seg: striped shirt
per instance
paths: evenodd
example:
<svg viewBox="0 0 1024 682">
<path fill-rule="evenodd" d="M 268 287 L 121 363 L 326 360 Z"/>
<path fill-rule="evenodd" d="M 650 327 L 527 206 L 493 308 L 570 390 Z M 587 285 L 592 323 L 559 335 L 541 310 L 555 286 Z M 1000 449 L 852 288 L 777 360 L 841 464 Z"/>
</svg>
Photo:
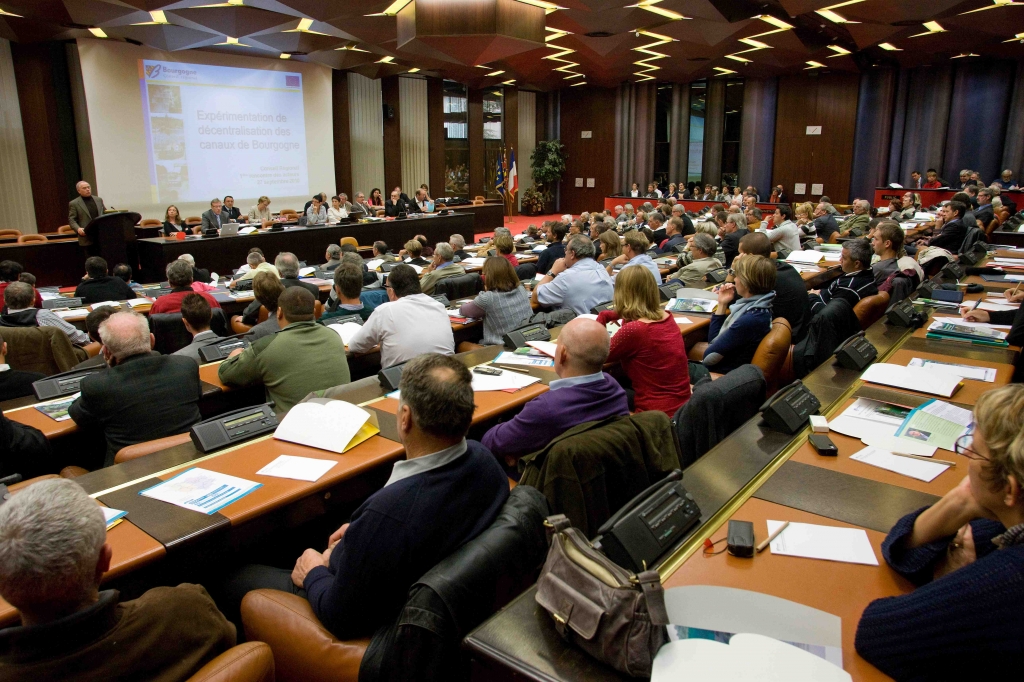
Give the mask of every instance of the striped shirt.
<svg viewBox="0 0 1024 682">
<path fill-rule="evenodd" d="M 486 291 L 480 292 L 474 301 L 464 304 L 460 310 L 461 314 L 471 317 L 484 317 L 483 345 L 500 345 L 504 343 L 503 338 L 506 333 L 524 325 L 530 318 L 533 313 L 529 296 L 524 288 L 519 287 L 509 292 Z"/>
<path fill-rule="evenodd" d="M 844 273 L 830 284 L 828 288 L 822 290 L 817 294 L 809 294 L 813 314 L 817 313 L 834 298 L 845 298 L 853 307 L 863 298 L 877 294 L 878 290 L 872 269 L 865 269 L 851 273 Z"/>
</svg>

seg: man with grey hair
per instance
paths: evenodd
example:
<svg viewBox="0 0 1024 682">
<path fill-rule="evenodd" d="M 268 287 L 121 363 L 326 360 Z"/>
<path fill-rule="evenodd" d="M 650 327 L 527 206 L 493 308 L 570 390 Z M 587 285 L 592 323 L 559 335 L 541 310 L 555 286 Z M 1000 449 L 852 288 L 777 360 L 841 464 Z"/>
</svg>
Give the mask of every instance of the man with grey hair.
<svg viewBox="0 0 1024 682">
<path fill-rule="evenodd" d="M 1019 183 L 1014 178 L 1014 172 L 1010 169 L 1006 169 L 1002 171 L 999 179 L 993 181 L 992 185 L 996 186 L 1003 190 L 1016 189 L 1019 187 Z"/>
<path fill-rule="evenodd" d="M 267 262 L 262 252 L 258 248 L 254 248 L 248 253 L 246 261 L 247 270 L 239 275 L 228 284 L 229 288 L 236 288 L 237 282 L 250 280 L 254 278 L 258 272 L 269 272 L 277 277 L 281 277 L 272 263 Z"/>
<path fill-rule="evenodd" d="M 714 238 L 706 234 L 700 233 L 693 236 L 690 243 L 690 251 L 692 258 L 692 262 L 674 273 L 669 279 L 677 279 L 683 282 L 684 286 L 690 288 L 703 288 L 707 285 L 704 279 L 707 272 L 723 267 L 722 263 L 714 257 L 718 247 Z"/>
<path fill-rule="evenodd" d="M 150 352 L 154 341 L 145 317 L 135 313 L 121 312 L 112 315 L 100 325 L 99 334 L 103 344 L 102 353 L 110 369 L 86 377 L 81 381 L 79 397 L 69 406 L 69 416 L 81 427 L 97 427 L 103 431 L 107 445 L 103 466 L 112 466 L 116 452 L 127 446 L 172 435 L 185 433 L 201 418 L 198 406 L 202 393 L 198 364 L 187 356 L 165 355 Z"/>
<path fill-rule="evenodd" d="M 725 266 L 730 267 L 739 250 L 739 241 L 744 235 L 749 233 L 745 218 L 740 214 L 729 214 L 725 222 L 720 231 L 721 239 L 721 246 L 725 260 Z"/>
<path fill-rule="evenodd" d="M 333 272 L 341 263 L 341 247 L 337 244 L 329 244 L 326 250 L 325 256 L 327 260 L 321 267 L 321 269 L 327 272 Z"/>
<path fill-rule="evenodd" d="M 617 215 L 616 220 L 617 223 L 624 223 L 634 218 L 635 213 L 633 205 L 626 202 L 621 212 Z"/>
<path fill-rule="evenodd" d="M 177 259 L 187 261 L 192 268 L 193 278 L 193 282 L 200 282 L 205 283 L 211 279 L 211 274 L 209 270 L 198 268 L 194 258 L 191 254 L 186 253 L 180 255 Z"/>
<path fill-rule="evenodd" d="M 92 236 L 87 233 L 86 229 L 91 222 L 105 213 L 105 207 L 102 200 L 98 197 L 93 196 L 91 186 L 87 181 L 81 180 L 75 185 L 78 196 L 69 203 L 69 225 L 78 235 L 80 245 L 84 248 L 89 256 L 98 256 L 98 245 L 94 243 Z"/>
<path fill-rule="evenodd" d="M 181 300 L 187 295 L 194 292 L 193 283 L 193 267 L 186 259 L 178 259 L 168 264 L 165 271 L 171 288 L 171 292 L 157 298 L 150 310 L 150 314 L 175 313 L 180 312 Z M 220 303 L 212 296 L 204 291 L 196 292 L 205 298 L 212 308 L 221 308 Z"/>
<path fill-rule="evenodd" d="M 465 238 L 460 234 L 452 234 L 449 238 L 449 244 L 452 248 L 454 257 L 458 257 L 460 261 L 470 257 L 472 257 L 465 249 L 466 243 Z"/>
<path fill-rule="evenodd" d="M 352 208 L 353 211 L 361 211 L 367 216 L 375 216 L 375 211 L 366 201 L 365 195 L 362 191 L 355 194 L 355 202 Z"/>
<path fill-rule="evenodd" d="M 0 631 L 0 678 L 24 680 L 123 679 L 185 681 L 209 661 L 236 644 L 236 628 L 224 618 L 202 586 L 189 584 L 151 589 L 135 600 L 118 603 L 118 590 L 98 590 L 101 580 L 110 567 L 112 555 L 100 506 L 75 482 L 60 478 L 37 482 L 12 497 L 0 509 L 0 596 L 20 611 L 21 624 Z"/>
<path fill-rule="evenodd" d="M 840 263 L 843 273 L 824 290 L 810 292 L 808 296 L 812 314 L 817 314 L 834 298 L 845 298 L 853 307 L 863 298 L 877 294 L 878 290 L 871 267 L 872 248 L 867 239 L 852 239 L 843 244 Z"/>
<path fill-rule="evenodd" d="M 683 224 L 683 228 L 680 234 L 685 237 L 695 233 L 693 222 L 687 214 L 686 216 L 685 207 L 680 203 L 676 203 L 672 205 L 670 220 L 672 218 L 679 218 Z"/>
<path fill-rule="evenodd" d="M 853 216 L 847 218 L 840 226 L 840 237 L 846 238 L 849 237 L 858 238 L 864 236 L 868 231 L 871 218 L 870 213 L 870 202 L 862 199 L 855 199 L 853 203 Z"/>
<path fill-rule="evenodd" d="M 610 276 L 603 266 L 594 260 L 596 251 L 592 240 L 584 234 L 572 235 L 566 246 L 564 257 L 557 259 L 545 275 L 536 283 L 532 295 L 532 303 L 553 309 L 568 308 L 579 314 L 588 314 L 593 306 L 613 300 L 614 286 Z"/>
<path fill-rule="evenodd" d="M 83 346 L 91 342 L 87 333 L 78 329 L 49 310 L 34 307 L 35 289 L 30 285 L 23 282 L 11 282 L 3 289 L 3 302 L 6 310 L 0 315 L 0 327 L 56 327 L 67 335 L 73 345 Z"/>
<path fill-rule="evenodd" d="M 980 227 L 984 230 L 994 219 L 994 210 L 992 204 L 992 200 L 995 193 L 990 187 L 983 187 L 978 190 L 977 195 L 978 206 L 974 209 L 974 216 Z"/>
<path fill-rule="evenodd" d="M 450 243 L 440 242 L 435 245 L 431 264 L 424 268 L 420 281 L 422 294 L 433 295 L 437 282 L 443 279 L 462 276 L 466 274 L 465 268 L 461 265 L 454 262 L 454 251 Z"/>
<path fill-rule="evenodd" d="M 299 279 L 299 259 L 291 252 L 280 252 L 275 259 L 274 267 L 279 275 L 282 284 L 286 289 L 295 286 L 302 287 L 311 293 L 315 300 L 319 299 L 320 293 L 319 287 L 313 284 Z M 244 310 L 242 316 L 243 323 L 253 327 L 258 321 L 259 310 L 261 305 L 258 300 L 254 300 Z"/>
</svg>

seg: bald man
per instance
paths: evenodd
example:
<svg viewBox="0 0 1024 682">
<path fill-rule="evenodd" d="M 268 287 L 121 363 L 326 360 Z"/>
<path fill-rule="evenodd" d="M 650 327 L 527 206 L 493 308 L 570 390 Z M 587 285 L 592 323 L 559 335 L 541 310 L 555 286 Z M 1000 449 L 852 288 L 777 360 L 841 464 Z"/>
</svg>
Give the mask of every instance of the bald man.
<svg viewBox="0 0 1024 682">
<path fill-rule="evenodd" d="M 616 380 L 602 372 L 602 368 L 609 354 L 609 336 L 605 327 L 592 319 L 577 318 L 565 325 L 558 337 L 555 353 L 555 371 L 560 378 L 550 382 L 549 391 L 528 402 L 515 418 L 491 428 L 483 437 L 482 443 L 511 466 L 517 458 L 543 448 L 556 437 L 580 423 L 629 414 L 627 396 Z"/>
<path fill-rule="evenodd" d="M 87 233 L 85 228 L 94 220 L 104 214 L 105 208 L 102 200 L 98 197 L 93 197 L 91 185 L 86 181 L 82 180 L 77 183 L 76 190 L 79 196 L 72 200 L 69 204 L 69 226 L 77 233 L 80 245 L 84 248 L 89 256 L 99 255 L 97 247 L 93 240 Z"/>
</svg>

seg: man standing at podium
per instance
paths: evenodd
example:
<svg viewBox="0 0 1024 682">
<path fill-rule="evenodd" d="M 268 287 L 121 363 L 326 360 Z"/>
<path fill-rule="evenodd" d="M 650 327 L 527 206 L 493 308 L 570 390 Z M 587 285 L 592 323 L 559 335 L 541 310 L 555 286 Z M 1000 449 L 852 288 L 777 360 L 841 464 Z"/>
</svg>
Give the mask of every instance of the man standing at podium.
<svg viewBox="0 0 1024 682">
<path fill-rule="evenodd" d="M 69 203 L 69 226 L 77 232 L 80 245 L 86 250 L 89 256 L 98 255 L 98 245 L 87 235 L 85 228 L 94 220 L 104 214 L 105 208 L 102 199 L 92 196 L 91 184 L 83 180 L 76 183 L 76 189 L 79 195 Z"/>
</svg>

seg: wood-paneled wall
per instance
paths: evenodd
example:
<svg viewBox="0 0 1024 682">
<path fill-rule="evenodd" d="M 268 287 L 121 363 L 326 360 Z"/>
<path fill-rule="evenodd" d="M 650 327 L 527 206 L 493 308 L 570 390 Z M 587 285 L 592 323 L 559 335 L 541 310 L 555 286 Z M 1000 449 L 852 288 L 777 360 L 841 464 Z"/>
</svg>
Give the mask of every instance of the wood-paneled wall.
<svg viewBox="0 0 1024 682">
<path fill-rule="evenodd" d="M 348 72 L 335 70 L 332 73 L 332 104 L 334 156 L 336 191 L 347 193 L 351 201 L 355 202 L 355 193 L 359 191 L 368 192 L 370 188 L 358 189 L 352 186 L 352 161 L 350 131 L 349 96 Z"/>
<path fill-rule="evenodd" d="M 439 78 L 427 78 L 427 85 L 428 129 L 429 147 L 429 183 L 432 197 L 445 196 L 445 140 L 443 92 L 443 80 Z"/>
<path fill-rule="evenodd" d="M 772 184 L 782 183 L 794 202 L 818 200 L 823 193 L 835 203 L 848 203 L 854 144 L 859 85 L 859 76 L 855 74 L 809 74 L 780 78 L 775 129 L 775 145 Z M 821 126 L 821 135 L 807 135 L 807 126 Z M 795 183 L 806 183 L 806 192 L 801 195 L 794 192 Z M 823 184 L 823 192 L 811 194 L 813 184 Z"/>
<path fill-rule="evenodd" d="M 561 211 L 576 214 L 586 211 L 603 209 L 603 197 L 614 192 L 614 168 L 610 152 L 615 147 L 615 90 L 585 87 L 577 88 L 570 87 L 561 91 L 560 114 L 560 138 L 568 157 L 565 176 L 560 184 Z M 592 188 L 586 187 L 587 178 L 594 178 L 596 185 Z M 575 187 L 575 178 L 583 178 L 583 187 Z M 581 137 L 582 131 L 591 131 L 591 136 L 588 140 Z"/>
<path fill-rule="evenodd" d="M 484 189 L 485 185 L 483 127 L 483 91 L 479 89 L 468 88 L 468 125 L 469 147 L 469 194 L 471 199 L 477 196 L 486 196 Z"/>
<path fill-rule="evenodd" d="M 392 76 L 381 79 L 382 104 L 393 109 L 393 118 L 383 117 L 384 172 L 386 189 L 382 190 L 385 200 L 389 198 L 391 190 L 399 185 L 411 200 L 413 195 L 410 188 L 402 186 L 402 162 L 400 111 L 400 88 L 398 76 Z"/>
</svg>

